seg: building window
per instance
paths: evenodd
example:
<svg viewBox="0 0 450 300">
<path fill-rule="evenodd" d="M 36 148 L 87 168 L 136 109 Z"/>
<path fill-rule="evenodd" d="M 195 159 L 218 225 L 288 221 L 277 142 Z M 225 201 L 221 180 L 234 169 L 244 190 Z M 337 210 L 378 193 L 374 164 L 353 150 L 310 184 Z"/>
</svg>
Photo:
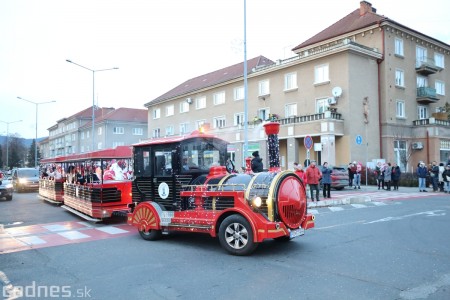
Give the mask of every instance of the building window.
<svg viewBox="0 0 450 300">
<path fill-rule="evenodd" d="M 315 80 L 314 84 L 322 83 L 330 81 L 329 80 L 329 66 L 327 65 L 318 65 L 320 66 L 315 66 Z"/>
<path fill-rule="evenodd" d="M 245 91 L 244 86 L 239 86 L 241 87 L 234 88 L 234 100 L 243 100 L 245 96 Z"/>
<path fill-rule="evenodd" d="M 293 72 L 295 73 L 291 73 L 285 74 L 285 83 L 284 90 L 286 91 L 299 88 L 298 87 L 297 84 L 297 73 Z"/>
<path fill-rule="evenodd" d="M 180 109 L 180 113 L 184 113 L 189 112 L 189 103 L 185 101 L 182 101 L 180 104 L 179 111 Z"/>
<path fill-rule="evenodd" d="M 180 135 L 187 134 L 189 131 L 189 123 L 181 123 L 180 126 Z"/>
<path fill-rule="evenodd" d="M 245 120 L 244 119 L 244 113 L 240 112 L 241 113 L 235 113 L 234 115 L 233 122 L 234 126 L 236 126 L 244 124 Z"/>
<path fill-rule="evenodd" d="M 160 128 L 155 128 L 157 129 L 153 129 L 152 132 L 152 137 L 155 138 L 159 138 L 160 136 Z"/>
<path fill-rule="evenodd" d="M 132 134 L 135 135 L 143 135 L 143 128 L 133 128 L 132 130 Z"/>
<path fill-rule="evenodd" d="M 440 95 L 445 96 L 445 83 L 441 81 L 436 80 L 435 85 L 436 93 Z"/>
<path fill-rule="evenodd" d="M 428 117 L 428 108 L 425 106 L 418 106 L 418 118 L 421 119 L 427 119 Z"/>
<path fill-rule="evenodd" d="M 201 109 L 206 108 L 206 97 L 201 97 L 196 99 L 196 109 Z"/>
<path fill-rule="evenodd" d="M 298 115 L 297 114 L 297 103 L 293 103 L 289 104 L 286 104 L 285 107 L 285 117 L 287 118 Z"/>
<path fill-rule="evenodd" d="M 423 63 L 427 61 L 427 49 L 422 47 L 417 46 L 416 49 L 416 67 L 420 67 Z"/>
<path fill-rule="evenodd" d="M 417 84 L 417 88 L 424 87 L 428 87 L 428 78 L 423 76 L 417 76 L 417 80 L 416 78 Z"/>
<path fill-rule="evenodd" d="M 155 108 L 157 109 L 153 109 L 153 119 L 159 119 L 161 116 L 161 112 L 160 108 Z"/>
<path fill-rule="evenodd" d="M 81 132 L 81 140 L 84 140 L 85 136 L 84 132 Z"/>
<path fill-rule="evenodd" d="M 402 57 L 404 56 L 403 41 L 402 39 L 396 38 L 395 39 L 395 55 L 402 56 Z"/>
<path fill-rule="evenodd" d="M 395 85 L 400 87 L 404 87 L 404 71 L 399 69 L 396 69 L 395 74 Z"/>
<path fill-rule="evenodd" d="M 260 108 L 262 109 L 258 109 L 258 113 L 257 117 L 262 120 L 266 120 L 269 119 L 270 113 L 270 109 L 268 108 Z"/>
<path fill-rule="evenodd" d="M 269 80 L 261 80 L 263 81 L 259 81 L 258 86 L 258 96 L 262 96 L 269 95 L 270 93 L 270 91 Z"/>
<path fill-rule="evenodd" d="M 97 129 L 97 133 L 98 135 L 102 135 L 102 127 L 98 127 Z"/>
<path fill-rule="evenodd" d="M 173 104 L 171 105 L 166 106 L 166 116 L 173 116 L 174 114 L 174 106 Z"/>
<path fill-rule="evenodd" d="M 97 150 L 101 150 L 102 148 L 102 142 L 98 142 L 97 146 Z"/>
<path fill-rule="evenodd" d="M 222 128 L 226 126 L 226 120 L 225 116 L 221 116 L 213 118 L 213 124 L 214 128 Z"/>
<path fill-rule="evenodd" d="M 80 146 L 80 152 L 83 153 L 84 153 L 84 146 L 82 146 L 84 145 Z"/>
<path fill-rule="evenodd" d="M 321 99 L 317 99 L 316 102 L 316 113 L 324 113 L 327 109 L 329 107 L 328 103 L 328 99 L 327 98 L 323 98 Z"/>
<path fill-rule="evenodd" d="M 72 134 L 72 141 L 76 141 L 76 134 Z"/>
<path fill-rule="evenodd" d="M 213 101 L 214 105 L 218 105 L 226 103 L 225 102 L 225 93 L 223 90 L 222 92 L 216 93 L 213 95 Z"/>
<path fill-rule="evenodd" d="M 437 67 L 444 68 L 445 66 L 444 57 L 445 56 L 439 53 L 435 53 L 434 56 L 435 64 Z"/>
<path fill-rule="evenodd" d="M 86 131 L 86 138 L 89 138 L 90 136 L 90 131 Z M 88 149 L 88 151 L 89 151 L 89 150 Z"/>
<path fill-rule="evenodd" d="M 198 120 L 195 122 L 196 128 L 197 130 L 201 128 L 206 122 L 206 120 Z"/>
<path fill-rule="evenodd" d="M 114 127 L 113 130 L 113 134 L 124 134 L 124 127 Z"/>
<path fill-rule="evenodd" d="M 394 159 L 397 164 L 403 172 L 406 170 L 407 162 L 408 159 L 407 156 L 406 141 L 402 140 L 394 140 Z"/>
<path fill-rule="evenodd" d="M 166 136 L 170 136 L 174 135 L 174 126 L 170 125 L 171 126 L 167 126 L 166 129 Z"/>
<path fill-rule="evenodd" d="M 396 117 L 399 118 L 405 118 L 405 102 L 402 100 L 397 100 L 396 105 Z"/>
</svg>

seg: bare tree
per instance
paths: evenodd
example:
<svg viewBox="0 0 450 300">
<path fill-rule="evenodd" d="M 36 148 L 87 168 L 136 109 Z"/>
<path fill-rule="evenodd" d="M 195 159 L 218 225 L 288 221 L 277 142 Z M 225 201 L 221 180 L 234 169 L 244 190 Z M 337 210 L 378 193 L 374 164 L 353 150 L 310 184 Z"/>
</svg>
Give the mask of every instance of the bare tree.
<svg viewBox="0 0 450 300">
<path fill-rule="evenodd" d="M 416 149 L 413 149 L 413 142 L 416 138 L 412 131 L 408 130 L 410 129 L 406 127 L 396 127 L 394 128 L 393 129 L 393 134 L 394 142 L 398 141 L 399 147 L 401 142 L 405 142 L 406 144 L 406 151 L 398 151 L 400 162 L 404 167 L 406 171 L 410 159 L 412 155 Z M 406 131 L 410 131 L 410 134 L 406 134 L 409 133 Z"/>
</svg>

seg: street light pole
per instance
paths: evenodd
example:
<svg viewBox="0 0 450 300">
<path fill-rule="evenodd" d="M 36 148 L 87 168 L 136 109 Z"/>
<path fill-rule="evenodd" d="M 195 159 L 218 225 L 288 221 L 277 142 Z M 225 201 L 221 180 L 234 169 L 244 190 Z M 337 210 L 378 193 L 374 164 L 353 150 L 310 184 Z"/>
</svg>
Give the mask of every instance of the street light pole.
<svg viewBox="0 0 450 300">
<path fill-rule="evenodd" d="M 38 105 L 43 104 L 51 103 L 56 102 L 55 100 L 43 102 L 36 102 L 19 97 L 16 97 L 19 99 L 33 104 L 36 106 L 35 113 L 35 167 L 38 167 L 37 156 L 37 147 L 38 129 Z"/>
<path fill-rule="evenodd" d="M 95 72 L 114 70 L 120 69 L 117 67 L 105 69 L 98 69 L 96 70 L 88 68 L 82 65 L 76 63 L 70 60 L 66 59 L 66 61 L 73 64 L 92 72 L 93 80 L 93 89 L 92 94 L 93 92 L 92 107 L 92 147 L 91 151 L 94 151 L 95 145 L 94 131 L 95 125 Z"/>
<path fill-rule="evenodd" d="M 9 135 L 9 124 L 20 122 L 22 122 L 22 120 L 13 121 L 9 122 L 3 121 L 0 120 L 0 122 L 5 123 L 7 126 L 6 146 L 6 165 L 9 170 L 9 139 L 8 141 Z"/>
</svg>

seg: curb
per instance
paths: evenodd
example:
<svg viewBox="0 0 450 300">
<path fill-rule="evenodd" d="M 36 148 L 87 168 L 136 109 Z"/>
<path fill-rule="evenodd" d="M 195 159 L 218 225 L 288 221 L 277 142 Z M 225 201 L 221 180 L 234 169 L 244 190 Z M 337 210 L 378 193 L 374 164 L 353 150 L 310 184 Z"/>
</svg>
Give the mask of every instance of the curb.
<svg viewBox="0 0 450 300">
<path fill-rule="evenodd" d="M 372 201 L 370 197 L 368 196 L 351 196 L 349 197 L 340 199 L 332 200 L 321 200 L 317 202 L 308 201 L 307 206 L 309 208 L 313 208 L 324 207 L 341 205 L 354 204 L 361 204 L 365 203 L 370 202 Z"/>
</svg>

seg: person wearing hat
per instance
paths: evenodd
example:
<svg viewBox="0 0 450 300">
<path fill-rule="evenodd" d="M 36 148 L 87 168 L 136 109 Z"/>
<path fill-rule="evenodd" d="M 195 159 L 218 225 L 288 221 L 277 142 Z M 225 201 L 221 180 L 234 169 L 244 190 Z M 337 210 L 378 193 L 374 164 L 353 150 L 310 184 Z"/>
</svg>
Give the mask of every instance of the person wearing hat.
<svg viewBox="0 0 450 300">
<path fill-rule="evenodd" d="M 254 173 L 261 172 L 263 171 L 263 164 L 262 160 L 259 155 L 259 153 L 258 151 L 254 151 L 252 154 L 253 158 L 251 161 L 251 168 Z"/>
</svg>

